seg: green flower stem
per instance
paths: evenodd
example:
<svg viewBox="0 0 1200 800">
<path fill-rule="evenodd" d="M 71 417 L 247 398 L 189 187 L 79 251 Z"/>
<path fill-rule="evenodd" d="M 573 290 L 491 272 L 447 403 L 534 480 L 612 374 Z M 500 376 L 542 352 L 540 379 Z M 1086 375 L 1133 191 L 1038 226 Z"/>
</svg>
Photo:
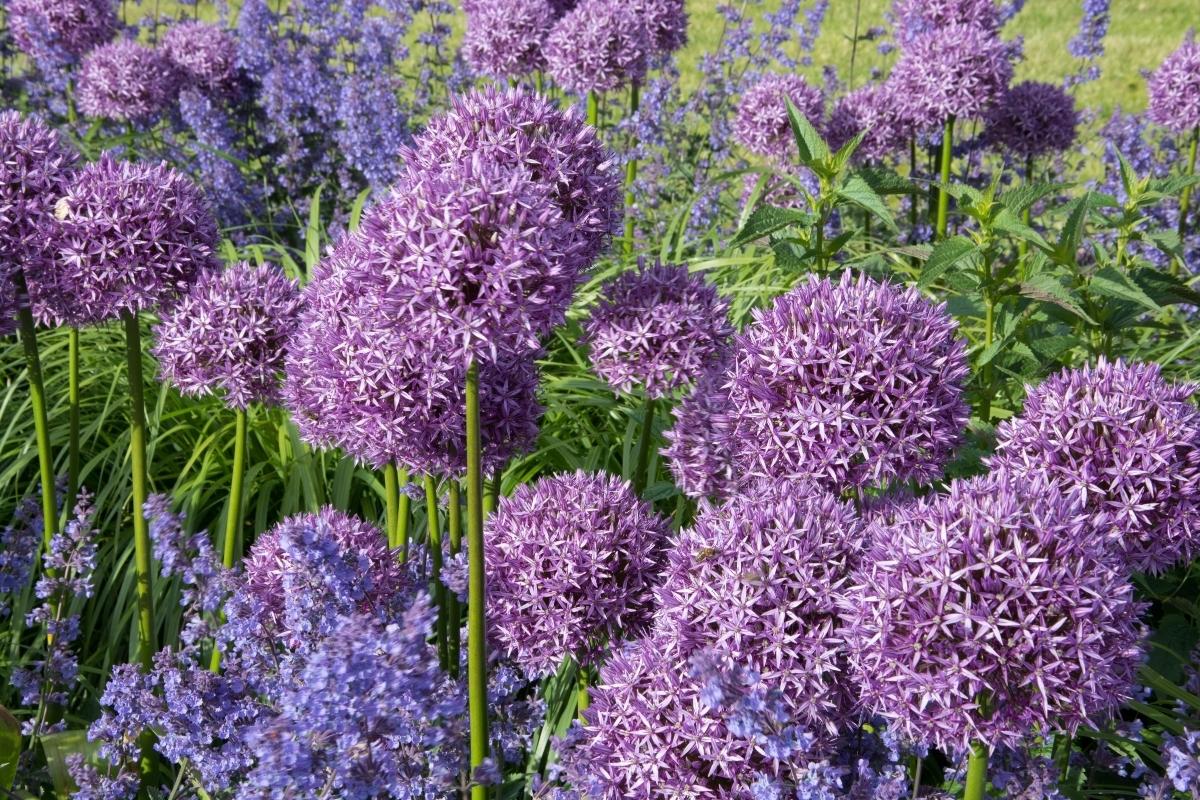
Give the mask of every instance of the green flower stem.
<svg viewBox="0 0 1200 800">
<path fill-rule="evenodd" d="M 586 721 L 584 717 L 585 713 L 590 707 L 589 677 L 587 668 L 580 663 L 577 670 L 577 717 L 582 722 Z"/>
<path fill-rule="evenodd" d="M 150 670 L 155 649 L 153 622 L 154 618 L 151 565 L 151 548 L 144 508 L 147 497 L 147 469 L 146 444 L 147 440 L 143 385 L 141 338 L 137 315 L 127 311 L 122 313 L 126 337 L 126 351 L 131 415 L 130 422 L 131 446 L 133 521 L 137 599 L 138 603 L 138 657 L 145 671 Z"/>
<path fill-rule="evenodd" d="M 638 164 L 637 159 L 631 157 L 626 167 L 624 203 L 624 227 L 623 254 L 627 259 L 633 256 L 635 229 L 633 209 L 636 200 L 634 189 L 638 172 Z M 630 87 L 630 102 L 629 111 L 631 119 L 638 113 L 640 106 L 640 85 L 636 80 Z"/>
<path fill-rule="evenodd" d="M 484 609 L 486 585 L 483 551 L 484 547 L 483 530 L 483 485 L 479 393 L 479 372 L 477 363 L 471 363 L 466 379 L 467 521 L 469 569 L 468 618 L 468 684 L 470 731 L 470 765 L 472 770 L 482 764 L 489 754 L 487 698 L 487 662 Z M 480 785 L 471 785 L 471 800 L 487 800 L 487 788 Z"/>
<path fill-rule="evenodd" d="M 655 399 L 647 397 L 644 410 L 637 457 L 633 481 L 636 491 L 641 492 L 650 482 L 648 472 L 651 440 L 653 436 L 653 425 L 656 407 Z"/>
<path fill-rule="evenodd" d="M 500 477 L 498 473 L 485 481 L 484 489 L 483 510 L 484 518 L 490 516 L 496 509 L 498 501 L 500 486 Z"/>
<path fill-rule="evenodd" d="M 43 521 L 43 551 L 47 550 L 50 542 L 57 531 L 58 511 L 55 489 L 55 474 L 49 434 L 46 400 L 35 324 L 29 302 L 21 302 L 18 314 L 19 331 L 27 367 L 30 397 L 34 419 L 35 438 L 38 455 Z M 15 274 L 15 288 L 20 298 L 28 297 L 23 274 L 19 269 Z"/>
<path fill-rule="evenodd" d="M 436 483 L 433 476 L 427 474 L 424 479 L 424 484 L 427 518 L 427 542 L 431 557 L 431 572 L 432 594 L 437 606 L 437 635 L 439 656 L 443 667 L 448 666 L 447 616 L 445 587 L 441 585 L 442 555 L 441 533 L 437 500 Z"/>
<path fill-rule="evenodd" d="M 452 676 L 458 677 L 461 644 L 460 639 L 462 606 L 457 596 L 447 592 L 448 606 L 448 652 L 449 670 Z M 457 480 L 450 480 L 449 485 L 448 510 L 448 533 L 450 554 L 456 555 L 461 552 L 462 542 L 462 522 L 460 485 Z"/>
<path fill-rule="evenodd" d="M 945 123 L 941 151 L 940 178 L 941 184 L 938 188 L 938 197 L 936 231 L 936 237 L 939 241 L 944 239 L 948 230 L 949 194 L 947 190 L 950 181 L 955 120 L 954 116 L 950 116 Z"/>
<path fill-rule="evenodd" d="M 988 755 L 986 747 L 977 741 L 972 745 L 969 757 L 963 800 L 984 800 L 987 780 L 988 760 Z"/>
<path fill-rule="evenodd" d="M 596 92 L 592 91 L 587 94 L 587 122 L 590 127 L 598 129 L 599 117 L 599 98 Z"/>
<path fill-rule="evenodd" d="M 80 445 L 80 331 L 73 327 L 68 330 L 68 392 L 69 414 L 68 467 L 68 486 L 64 504 L 64 519 L 69 520 L 73 516 L 74 506 L 79 488 L 81 466 Z"/>
<path fill-rule="evenodd" d="M 1181 194 L 1178 232 L 1181 238 L 1185 236 L 1188 227 L 1187 223 L 1192 193 L 1192 186 L 1186 186 Z M 1186 175 L 1190 177 L 1196 174 L 1197 159 L 1200 148 L 1200 125 L 1192 131 L 1190 150 Z"/>
<path fill-rule="evenodd" d="M 245 462 L 247 439 L 247 413 L 245 409 L 238 409 L 235 415 L 235 429 L 234 452 L 230 490 L 229 509 L 226 524 L 223 558 L 223 565 L 227 568 L 232 568 L 240 558 L 241 550 L 239 546 L 242 523 L 242 506 L 244 486 Z"/>
</svg>

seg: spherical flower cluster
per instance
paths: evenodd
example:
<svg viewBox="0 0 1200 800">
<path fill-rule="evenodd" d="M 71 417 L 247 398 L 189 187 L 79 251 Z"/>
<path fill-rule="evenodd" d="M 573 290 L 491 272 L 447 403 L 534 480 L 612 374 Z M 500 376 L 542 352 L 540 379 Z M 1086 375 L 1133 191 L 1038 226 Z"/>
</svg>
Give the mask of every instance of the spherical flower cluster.
<svg viewBox="0 0 1200 800">
<path fill-rule="evenodd" d="M 1200 127 L 1200 42 L 1190 35 L 1179 48 L 1167 57 L 1150 78 L 1148 84 L 1150 99 L 1148 114 L 1150 120 L 1178 134 L 1190 133 Z"/>
<path fill-rule="evenodd" d="M 677 51 L 685 46 L 688 40 L 688 17 L 684 0 L 631 0 L 636 13 L 641 19 L 650 39 L 651 54 L 659 56 L 666 55 Z"/>
<path fill-rule="evenodd" d="M 462 46 L 463 56 L 468 65 L 477 72 L 501 79 L 524 76 L 544 67 L 543 45 L 556 19 L 548 0 L 507 0 L 500 2 L 477 2 L 464 6 L 467 27 Z"/>
<path fill-rule="evenodd" d="M 999 425 L 993 467 L 1025 476 L 1043 474 L 1096 515 L 1096 523 L 1134 571 L 1159 572 L 1200 552 L 1200 414 L 1194 402 L 1197 386 L 1190 384 L 1174 386 L 1164 380 L 1157 365 L 1101 361 L 1097 366 L 1062 372 L 1029 391 L 1022 414 Z"/>
<path fill-rule="evenodd" d="M 559 86 L 567 91 L 579 94 L 609 92 L 633 83 L 641 82 L 647 71 L 652 48 L 650 32 L 634 6 L 622 0 L 581 0 L 578 5 L 558 21 L 547 40 L 545 51 L 549 72 Z"/>
<path fill-rule="evenodd" d="M 979 117 L 1002 98 L 1013 76 L 1012 48 L 995 35 L 972 25 L 954 24 L 919 36 L 905 48 L 889 79 L 893 86 L 893 94 L 907 118 L 928 125 L 939 125 L 951 117 L 963 119 Z"/>
<path fill-rule="evenodd" d="M 253 266 L 244 262 L 221 271 L 205 271 L 179 302 L 164 313 L 155 330 L 156 344 L 153 351 L 160 364 L 163 377 L 175 384 L 184 395 L 202 396 L 224 390 L 227 405 L 242 410 L 255 402 L 275 402 L 278 398 L 287 345 L 297 325 L 300 306 L 300 292 L 296 282 L 285 277 L 280 270 L 271 265 Z"/>
<path fill-rule="evenodd" d="M 995 474 L 953 484 L 948 494 L 919 500 L 897 514 L 892 524 L 871 526 L 871 543 L 844 599 L 847 641 L 865 707 L 884 715 L 902 736 L 958 753 L 977 740 L 991 746 L 1017 746 L 1039 732 L 1068 731 L 1096 724 L 1127 699 L 1142 656 L 1141 604 L 1078 501 L 1043 480 Z"/>
<path fill-rule="evenodd" d="M 0 332 L 10 328 L 18 299 L 13 272 L 20 269 L 33 276 L 43 272 L 47 248 L 46 233 L 48 224 L 52 221 L 55 203 L 62 196 L 76 158 L 75 154 L 62 140 L 58 133 L 37 117 L 24 117 L 16 111 L 0 111 L 0 316 Z"/>
<path fill-rule="evenodd" d="M 752 153 L 784 162 L 789 161 L 796 148 L 789 120 L 786 100 L 790 99 L 802 116 L 818 129 L 824 127 L 824 98 L 820 89 L 809 84 L 799 75 L 768 75 L 749 88 L 741 99 L 733 126 L 733 134 L 736 140 Z"/>
<path fill-rule="evenodd" d="M 1080 119 L 1073 96 L 1056 84 L 1028 81 L 1012 86 L 988 113 L 986 135 L 988 141 L 1003 148 L 1019 158 L 1027 159 L 1066 151 L 1074 144 Z"/>
<path fill-rule="evenodd" d="M 652 588 L 661 567 L 668 530 L 667 522 L 636 496 L 628 482 L 612 476 L 579 472 L 546 478 L 519 488 L 510 498 L 502 498 L 495 514 L 488 521 L 485 556 L 488 579 L 488 617 L 496 636 L 511 657 L 530 675 L 552 675 L 567 655 L 589 664 L 598 648 L 626 633 L 637 633 L 648 626 L 653 597 Z"/>
<path fill-rule="evenodd" d="M 840 98 L 833 108 L 828 125 L 827 136 L 831 148 L 840 149 L 860 133 L 866 134 L 854 156 L 856 162 L 878 162 L 892 155 L 907 145 L 912 132 L 899 112 L 890 84 L 868 84 Z"/>
<path fill-rule="evenodd" d="M 228 90 L 237 78 L 237 41 L 230 33 L 216 25 L 197 21 L 178 23 L 170 28 L 163 37 L 161 47 L 166 57 L 181 74 L 187 83 L 207 91 L 220 92 Z"/>
<path fill-rule="evenodd" d="M 692 392 L 679 403 L 675 410 L 675 424 L 663 434 L 668 444 L 660 451 L 667 461 L 675 482 L 682 492 L 689 497 L 723 499 L 737 487 L 733 467 L 733 449 L 718 421 L 729 412 L 728 393 L 723 387 L 724 369 L 715 369 L 700 380 Z"/>
<path fill-rule="evenodd" d="M 827 279 L 811 280 L 777 299 L 770 310 L 755 312 L 755 321 L 736 341 L 728 380 L 729 408 L 725 424 L 738 472 L 746 478 L 810 480 L 835 491 L 912 480 L 923 482 L 936 478 L 962 437 L 969 414 L 962 391 L 968 372 L 964 342 L 956 336 L 956 324 L 943 306 L 930 303 L 914 289 L 904 289 L 847 272 L 837 284 Z"/>
<path fill-rule="evenodd" d="M 726 654 L 780 689 L 794 719 L 827 740 L 837 735 L 854 700 L 843 667 L 843 644 L 836 601 L 864 540 L 863 526 L 853 506 L 810 484 L 758 483 L 749 486 L 722 506 L 703 508 L 693 527 L 682 534 L 672 550 L 663 583 L 657 593 L 661 623 L 674 629 L 684 652 L 689 655 L 711 648 Z"/>
<path fill-rule="evenodd" d="M 118 24 L 115 3 L 111 0 L 11 0 L 7 5 L 7 20 L 18 48 L 31 57 L 36 57 L 47 48 L 62 52 L 72 57 L 79 57 L 111 39 L 117 30 Z"/>
<path fill-rule="evenodd" d="M 1001 23 L 1000 9 L 994 0 L 895 0 L 893 7 L 897 36 L 901 43 L 906 45 L 923 34 L 952 25 L 970 25 L 987 32 L 997 32 Z"/>
<path fill-rule="evenodd" d="M 56 251 L 52 269 L 29 279 L 33 304 L 42 316 L 61 319 L 77 326 L 111 320 L 126 312 L 134 313 L 177 298 L 203 270 L 215 264 L 213 253 L 218 241 L 217 227 L 197 187 L 189 178 L 166 166 L 119 161 L 108 153 L 79 171 L 55 206 L 57 225 L 52 227 Z"/>
<path fill-rule="evenodd" d="M 447 112 L 432 119 L 417 141 L 417 150 L 406 155 L 408 162 L 425 170 L 446 170 L 470 159 L 475 154 L 498 167 L 526 170 L 532 179 L 546 187 L 563 220 L 569 224 L 579 244 L 580 256 L 589 262 L 601 253 L 620 220 L 621 176 L 614 156 L 601 142 L 596 132 L 573 110 L 560 111 L 545 98 L 519 90 L 490 87 L 456 97 Z"/>
<path fill-rule="evenodd" d="M 661 398 L 696 382 L 719 362 L 734 331 L 728 320 L 729 303 L 700 276 L 692 277 L 686 266 L 661 265 L 624 273 L 606 286 L 597 305 L 584 325 L 584 343 L 589 346 L 593 369 L 618 392 L 630 392 L 640 385 L 648 397 Z"/>
<path fill-rule="evenodd" d="M 78 107 L 85 116 L 140 123 L 152 121 L 162 114 L 179 93 L 179 73 L 169 59 L 157 50 L 130 40 L 120 40 L 95 49 L 84 58 L 78 78 Z"/>
</svg>

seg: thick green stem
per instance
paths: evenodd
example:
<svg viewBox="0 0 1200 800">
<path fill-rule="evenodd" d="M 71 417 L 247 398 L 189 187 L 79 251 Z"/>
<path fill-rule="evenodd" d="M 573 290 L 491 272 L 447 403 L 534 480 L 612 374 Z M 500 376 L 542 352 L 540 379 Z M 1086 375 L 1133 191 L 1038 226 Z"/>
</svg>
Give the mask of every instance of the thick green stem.
<svg viewBox="0 0 1200 800">
<path fill-rule="evenodd" d="M 1183 239 L 1188 229 L 1188 216 L 1190 209 L 1190 202 L 1192 194 L 1192 186 L 1186 186 L 1181 194 L 1178 230 L 1179 236 Z M 1200 148 L 1200 125 L 1192 131 L 1190 150 L 1186 176 L 1190 177 L 1195 175 L 1196 171 L 1198 152 Z"/>
<path fill-rule="evenodd" d="M 74 512 L 74 506 L 79 488 L 81 466 L 80 445 L 80 331 L 73 327 L 68 330 L 68 392 L 69 414 L 68 467 L 68 485 L 67 494 L 64 500 L 64 519 L 70 519 Z"/>
<path fill-rule="evenodd" d="M 624 205 L 624 227 L 623 254 L 627 259 L 633 256 L 635 229 L 633 209 L 636 200 L 634 188 L 637 179 L 638 167 L 637 159 L 631 156 L 626 166 Z M 630 118 L 634 117 L 638 113 L 640 105 L 640 84 L 635 81 L 630 87 Z M 633 152 L 637 142 L 630 142 L 629 152 Z"/>
<path fill-rule="evenodd" d="M 131 414 L 130 418 L 133 519 L 137 600 L 138 604 L 138 656 L 144 670 L 150 670 L 155 649 L 154 641 L 151 548 L 144 508 L 147 497 L 147 438 L 143 386 L 141 338 L 137 316 L 127 311 L 122 313 L 126 337 L 126 352 Z"/>
<path fill-rule="evenodd" d="M 452 676 L 458 677 L 461 645 L 460 639 L 462 606 L 457 597 L 447 592 L 448 608 L 448 644 L 449 670 Z M 451 480 L 449 484 L 448 501 L 448 530 L 449 548 L 452 555 L 460 554 L 462 545 L 462 522 L 460 485 L 457 480 Z"/>
<path fill-rule="evenodd" d="M 57 531 L 58 509 L 56 498 L 53 456 L 50 443 L 46 401 L 35 323 L 29 306 L 23 273 L 17 271 L 15 276 L 16 290 L 21 299 L 18 314 L 18 325 L 26 362 L 31 403 L 34 418 L 35 438 L 38 455 L 41 490 L 41 503 L 44 522 L 43 529 L 43 550 L 48 549 L 51 540 Z"/>
<path fill-rule="evenodd" d="M 593 128 L 598 128 L 599 118 L 599 98 L 596 92 L 588 92 L 587 99 L 587 123 Z"/>
<path fill-rule="evenodd" d="M 939 241 L 945 239 L 948 228 L 949 198 L 948 186 L 950 182 L 953 153 L 953 143 L 955 118 L 951 115 L 945 122 L 941 151 L 940 178 L 941 184 L 938 188 L 938 198 L 936 232 L 936 237 Z"/>
<path fill-rule="evenodd" d="M 986 747 L 979 743 L 974 743 L 969 756 L 963 800 L 984 800 L 987 781 L 988 761 L 988 755 Z"/>
<path fill-rule="evenodd" d="M 240 558 L 240 536 L 242 524 L 242 506 L 247 436 L 247 414 L 245 408 L 236 411 L 235 426 L 234 456 L 230 486 L 229 509 L 226 524 L 223 558 L 223 563 L 226 568 L 232 568 Z"/>
<path fill-rule="evenodd" d="M 469 569 L 468 618 L 468 684 L 470 731 L 470 764 L 473 769 L 482 764 L 489 754 L 487 694 L 487 664 L 485 614 L 486 579 L 484 566 L 482 445 L 481 441 L 478 364 L 473 363 L 468 371 L 466 383 L 467 504 L 467 526 Z M 471 785 L 471 800 L 487 800 L 487 788 L 480 785 Z"/>
<path fill-rule="evenodd" d="M 651 447 L 651 441 L 653 437 L 653 423 L 657 404 L 653 398 L 647 397 L 644 410 L 636 463 L 633 481 L 635 488 L 639 493 L 651 482 L 647 474 Z"/>
<path fill-rule="evenodd" d="M 398 537 L 400 490 L 397 469 L 394 463 L 388 463 L 384 468 L 385 510 L 385 522 L 387 539 L 389 548 L 395 550 L 401 546 Z"/>
<path fill-rule="evenodd" d="M 590 705 L 589 680 L 588 670 L 584 665 L 579 664 L 577 674 L 577 716 L 581 722 L 586 722 L 584 716 Z"/>
<path fill-rule="evenodd" d="M 447 620 L 445 599 L 447 594 L 441 582 L 441 575 L 443 560 L 441 533 L 437 500 L 436 483 L 433 476 L 427 474 L 424 479 L 427 522 L 427 542 L 431 558 L 431 572 L 432 594 L 438 606 L 437 617 L 438 650 L 443 668 L 448 665 L 448 645 L 446 631 Z"/>
</svg>

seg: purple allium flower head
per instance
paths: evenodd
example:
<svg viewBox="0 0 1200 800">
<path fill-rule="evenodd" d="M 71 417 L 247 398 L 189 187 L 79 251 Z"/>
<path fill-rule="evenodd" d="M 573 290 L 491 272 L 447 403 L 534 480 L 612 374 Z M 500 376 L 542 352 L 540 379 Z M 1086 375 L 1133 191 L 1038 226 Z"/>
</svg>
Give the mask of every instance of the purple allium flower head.
<svg viewBox="0 0 1200 800">
<path fill-rule="evenodd" d="M 49 49 L 76 58 L 110 40 L 117 31 L 118 23 L 115 0 L 10 0 L 7 9 L 7 19 L 18 47 L 26 54 L 35 58 Z"/>
<path fill-rule="evenodd" d="M 1001 23 L 1001 11 L 994 0 L 895 0 L 892 12 L 895 18 L 897 38 L 904 46 L 926 33 L 953 25 L 970 25 L 987 32 L 997 32 Z"/>
<path fill-rule="evenodd" d="M 1150 120 L 1178 134 L 1189 133 L 1200 127 L 1200 45 L 1193 32 L 1176 51 L 1169 55 L 1152 75 L 1149 81 L 1150 101 L 1148 115 Z"/>
<path fill-rule="evenodd" d="M 584 243 L 581 256 L 590 261 L 601 253 L 620 220 L 621 178 L 617 161 L 595 133 L 574 110 L 560 111 L 545 98 L 519 90 L 490 87 L 456 96 L 447 112 L 432 119 L 417 141 L 417 151 L 407 154 L 408 162 L 425 169 L 451 169 L 476 153 L 499 166 L 527 169 L 533 179 L 546 186 L 561 215 Z"/>
<path fill-rule="evenodd" d="M 162 50 L 187 83 L 210 92 L 223 92 L 231 89 L 237 78 L 237 42 L 231 33 L 214 24 L 196 21 L 175 23 L 162 38 Z"/>
<path fill-rule="evenodd" d="M 1013 86 L 1003 95 L 999 103 L 988 112 L 985 136 L 990 143 L 1001 147 L 1020 158 L 1030 158 L 1063 152 L 1074 144 L 1080 119 L 1073 96 L 1056 84 L 1028 81 Z"/>
<path fill-rule="evenodd" d="M 623 273 L 605 287 L 598 303 L 584 325 L 584 343 L 589 345 L 592 369 L 618 392 L 629 392 L 641 385 L 649 398 L 661 398 L 696 382 L 720 361 L 734 331 L 728 320 L 729 303 L 701 276 L 691 276 L 686 266 L 658 265 L 647 269 L 639 263 L 639 270 Z"/>
<path fill-rule="evenodd" d="M 79 72 L 77 97 L 80 111 L 86 116 L 120 121 L 149 122 L 160 116 L 177 96 L 180 85 L 179 72 L 169 59 L 160 51 L 133 41 L 122 39 L 97 48 L 86 55 Z"/>
<path fill-rule="evenodd" d="M 1200 413 L 1195 404 L 1196 385 L 1171 385 L 1162 378 L 1158 365 L 1100 361 L 1097 366 L 1063 371 L 1030 390 L 1021 415 L 1000 424 L 997 433 L 997 453 L 990 465 L 1021 475 L 1046 474 L 1063 491 L 1078 499 L 1096 518 L 1096 523 L 1134 571 L 1160 572 L 1200 552 Z"/>
<path fill-rule="evenodd" d="M 921 127 L 939 125 L 952 116 L 961 119 L 978 118 L 1001 99 L 1013 76 L 1012 47 L 998 37 L 975 26 L 955 24 L 919 36 L 905 48 L 889 79 L 893 89 L 893 96 L 901 106 L 906 118 L 922 123 Z"/>
<path fill-rule="evenodd" d="M 959 752 L 974 741 L 1015 747 L 1038 732 L 1067 731 L 1096 724 L 1127 699 L 1142 656 L 1140 614 L 1145 607 L 1134 599 L 1134 590 L 1079 501 L 1038 476 L 1014 477 L 1002 472 L 952 484 L 947 494 L 920 499 L 900 512 L 891 524 L 871 526 L 870 545 L 844 599 L 846 635 L 864 706 L 887 717 L 904 737 Z"/>
<path fill-rule="evenodd" d="M 749 478 L 810 480 L 835 491 L 912 480 L 925 482 L 936 478 L 962 437 L 969 416 L 962 389 L 968 372 L 964 343 L 956 334 L 957 326 L 943 305 L 934 305 L 913 289 L 905 289 L 846 272 L 839 282 L 815 278 L 777 299 L 772 309 L 755 312 L 755 322 L 736 339 L 728 381 L 729 407 L 726 423 L 739 475 Z"/>
<path fill-rule="evenodd" d="M 812 485 L 762 482 L 748 486 L 721 506 L 703 507 L 693 527 L 682 533 L 672 549 L 662 586 L 658 589 L 659 621 L 674 630 L 686 655 L 714 648 L 760 675 L 765 683 L 780 688 L 793 718 L 826 741 L 836 736 L 854 702 L 843 669 L 843 643 L 835 597 L 842 591 L 864 538 L 863 526 L 853 506 Z"/>
<path fill-rule="evenodd" d="M 795 74 L 766 76 L 746 90 L 739 104 L 733 127 L 733 137 L 750 152 L 786 163 L 794 152 L 795 144 L 789 121 L 786 102 L 789 98 L 800 113 L 818 130 L 824 127 L 824 97 L 822 91 Z"/>
<path fill-rule="evenodd" d="M 558 21 L 547 40 L 545 51 L 549 72 L 557 84 L 567 91 L 579 94 L 609 92 L 635 82 L 641 82 L 646 75 L 653 46 L 651 34 L 634 3 L 623 0 L 581 0 L 577 6 Z"/>
<path fill-rule="evenodd" d="M 206 270 L 176 305 L 164 312 L 155 332 L 154 354 L 159 361 L 163 376 L 177 386 L 185 395 L 202 396 L 224 390 L 227 405 L 242 410 L 254 402 L 277 402 L 287 345 L 298 323 L 301 303 L 298 285 L 273 265 L 254 266 L 243 262 L 222 270 Z"/>
<path fill-rule="evenodd" d="M 544 478 L 518 488 L 511 497 L 501 499 L 496 513 L 488 520 L 485 556 L 488 578 L 489 621 L 500 643 L 529 675 L 552 675 L 567 655 L 589 664 L 599 649 L 622 634 L 637 633 L 648 627 L 655 583 L 662 565 L 668 529 L 667 521 L 636 496 L 628 482 L 613 476 L 580 472 Z"/>
<path fill-rule="evenodd" d="M 688 40 L 688 17 L 684 0 L 630 0 L 649 36 L 652 55 L 661 56 L 678 51 L 686 45 Z"/>
<path fill-rule="evenodd" d="M 13 277 L 16 270 L 21 269 L 34 280 L 45 270 L 48 256 L 46 230 L 53 217 L 55 204 L 65 191 L 76 156 L 57 133 L 38 117 L 24 117 L 16 111 L 0 111 L 0 315 L 0 333 L 10 330 L 18 299 Z"/>
<path fill-rule="evenodd" d="M 728 394 L 724 387 L 724 369 L 715 369 L 699 380 L 692 392 L 679 403 L 675 410 L 675 424 L 663 434 L 668 444 L 660 451 L 667 461 L 676 484 L 688 497 L 722 499 L 736 488 L 733 467 L 733 448 L 722 425 L 717 424 L 729 411 Z"/>
<path fill-rule="evenodd" d="M 548 0 L 485 0 L 464 5 L 467 27 L 462 46 L 464 60 L 474 71 L 500 79 L 520 77 L 545 67 L 543 45 L 554 23 L 554 14 Z"/>
<path fill-rule="evenodd" d="M 57 224 L 51 226 L 54 248 L 53 269 L 30 279 L 31 298 L 38 316 L 79 325 L 110 321 L 125 312 L 134 313 L 177 298 L 203 270 L 215 264 L 213 253 L 218 241 L 217 227 L 199 189 L 189 178 L 165 165 L 123 162 L 105 152 L 100 159 L 77 172 L 55 209 Z"/>
<path fill-rule="evenodd" d="M 854 156 L 856 162 L 878 162 L 896 153 L 908 143 L 911 132 L 899 112 L 896 101 L 891 92 L 891 83 L 865 85 L 839 99 L 832 110 L 828 126 L 827 137 L 832 148 L 840 149 L 861 132 L 865 132 L 865 136 Z"/>
</svg>

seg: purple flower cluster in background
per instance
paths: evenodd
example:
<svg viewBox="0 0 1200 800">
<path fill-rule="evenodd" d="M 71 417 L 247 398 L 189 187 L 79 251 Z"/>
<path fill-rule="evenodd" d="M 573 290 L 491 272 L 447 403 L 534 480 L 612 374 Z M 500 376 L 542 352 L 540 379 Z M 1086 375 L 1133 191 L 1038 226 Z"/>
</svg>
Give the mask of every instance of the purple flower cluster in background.
<svg viewBox="0 0 1200 800">
<path fill-rule="evenodd" d="M 787 100 L 791 101 L 801 115 L 819 130 L 824 127 L 825 99 L 820 89 L 811 85 L 800 75 L 768 75 L 749 88 L 741 99 L 733 126 L 733 135 L 747 150 L 754 154 L 771 158 L 785 164 L 792 155 L 795 145 L 788 117 Z"/>
<path fill-rule="evenodd" d="M 1200 129 L 1200 45 L 1193 32 L 1178 49 L 1168 56 L 1150 78 L 1148 85 L 1150 97 L 1148 119 L 1178 134 L 1190 134 Z"/>
<path fill-rule="evenodd" d="M 123 39 L 94 49 L 83 60 L 78 77 L 78 103 L 80 111 L 87 116 L 132 123 L 153 123 L 177 97 L 180 86 L 179 73 L 168 57 L 158 50 L 131 40 Z"/>
<path fill-rule="evenodd" d="M 51 73 L 77 60 L 86 53 L 112 39 L 118 28 L 115 0 L 10 0 L 6 9 L 8 24 L 11 28 L 15 44 L 45 72 Z"/>
<path fill-rule="evenodd" d="M 1043 82 L 1027 81 L 1012 86 L 1004 94 L 999 103 L 988 112 L 985 136 L 989 142 L 1002 148 L 1018 158 L 1027 159 L 1064 152 L 1074 145 L 1078 128 L 1081 120 L 1073 97 L 1059 86 Z"/>
<path fill-rule="evenodd" d="M 562 18 L 546 40 L 545 55 L 549 72 L 559 86 L 568 91 L 579 94 L 609 92 L 643 80 L 647 71 L 655 42 L 635 4 L 621 0 L 581 0 L 576 7 Z"/>
<path fill-rule="evenodd" d="M 903 115 L 921 128 L 936 127 L 952 117 L 960 119 L 978 118 L 1001 100 L 1013 75 L 1013 47 L 991 32 L 972 25 L 955 24 L 937 28 L 918 37 L 906 45 L 889 78 L 893 85 L 893 95 L 901 105 Z"/>
</svg>

